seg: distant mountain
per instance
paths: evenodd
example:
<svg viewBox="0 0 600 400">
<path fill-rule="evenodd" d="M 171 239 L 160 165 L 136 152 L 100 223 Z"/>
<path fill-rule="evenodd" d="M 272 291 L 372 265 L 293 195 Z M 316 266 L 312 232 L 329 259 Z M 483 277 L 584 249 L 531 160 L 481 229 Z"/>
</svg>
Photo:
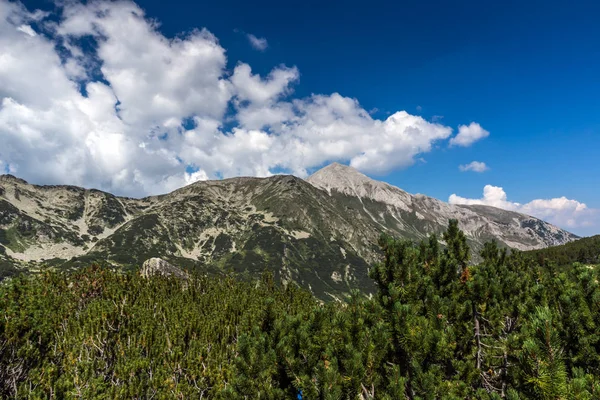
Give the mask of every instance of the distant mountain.
<svg viewBox="0 0 600 400">
<path fill-rule="evenodd" d="M 20 268 L 36 269 L 42 264 L 66 267 L 74 267 L 95 260 L 104 260 L 119 266 L 140 266 L 147 258 L 160 257 L 176 265 L 200 268 L 209 271 L 257 274 L 269 268 L 281 282 L 295 282 L 323 298 L 337 297 L 355 287 L 367 293 L 375 290 L 368 276 L 368 266 L 379 258 L 377 240 L 381 232 L 412 239 L 421 239 L 432 233 L 442 233 L 450 218 L 456 218 L 476 252 L 486 240 L 495 238 L 503 246 L 527 250 L 566 243 L 578 237 L 533 217 L 485 206 L 455 206 L 421 195 L 411 195 L 393 186 L 369 178 L 352 168 L 334 163 L 320 170 L 306 180 L 282 175 L 265 178 L 239 178 L 198 182 L 165 195 L 138 199 L 119 197 L 101 191 L 69 186 L 36 186 L 9 175 L 0 175 L 0 278 Z"/>
</svg>

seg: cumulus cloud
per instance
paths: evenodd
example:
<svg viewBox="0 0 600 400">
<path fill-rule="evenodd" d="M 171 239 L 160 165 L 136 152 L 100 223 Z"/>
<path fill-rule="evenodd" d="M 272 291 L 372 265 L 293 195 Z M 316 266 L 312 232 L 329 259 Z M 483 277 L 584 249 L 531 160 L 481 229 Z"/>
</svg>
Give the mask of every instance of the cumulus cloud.
<svg viewBox="0 0 600 400">
<path fill-rule="evenodd" d="M 303 98 L 290 98 L 301 73 L 295 67 L 277 66 L 265 76 L 254 73 L 248 64 L 239 63 L 230 71 L 225 50 L 210 32 L 202 28 L 170 39 L 160 32 L 158 22 L 148 19 L 140 7 L 129 1 L 64 2 L 56 16 L 26 9 L 21 3 L 0 0 L 0 153 L 1 167 L 35 183 L 66 183 L 98 188 L 126 195 L 141 195 L 165 192 L 195 181 L 242 175 L 269 176 L 276 170 L 306 176 L 310 169 L 331 161 L 345 162 L 365 172 L 382 173 L 409 166 L 436 143 L 451 136 L 452 128 L 400 111 L 392 113 L 385 119 L 374 118 L 354 99 L 337 94 L 316 94 Z"/>
<path fill-rule="evenodd" d="M 288 94 L 292 91 L 289 87 L 290 83 L 297 81 L 299 77 L 299 73 L 296 67 L 288 68 L 283 66 L 273 69 L 267 78 L 263 79 L 258 75 L 252 74 L 251 67 L 247 64 L 242 63 L 235 67 L 231 80 L 236 90 L 236 94 L 240 100 L 247 100 L 255 104 L 263 104 L 271 102 L 278 99 L 278 97 Z"/>
<path fill-rule="evenodd" d="M 468 125 L 460 125 L 459 127 L 458 134 L 454 137 L 450 139 L 450 146 L 458 146 L 467 147 L 471 145 L 477 141 L 489 136 L 489 132 L 481 127 L 481 125 L 475 122 L 472 122 Z"/>
<path fill-rule="evenodd" d="M 158 32 L 156 23 L 145 19 L 143 10 L 131 2 L 91 2 L 87 5 L 79 4 L 68 5 L 64 10 L 64 19 L 56 31 L 68 42 L 91 34 L 98 42 L 97 56 L 102 62 L 101 71 L 120 103 L 119 108 L 120 116 L 132 124 L 150 126 L 167 126 L 178 123 L 183 117 L 199 114 L 218 119 L 222 117 L 231 96 L 231 83 L 223 76 L 226 62 L 225 51 L 218 43 L 216 38 L 206 30 L 196 30 L 183 37 L 168 39 Z"/>
<path fill-rule="evenodd" d="M 252 34 L 247 34 L 247 36 L 248 40 L 253 48 L 260 51 L 265 51 L 268 47 L 268 42 L 266 38 L 260 38 Z"/>
<path fill-rule="evenodd" d="M 459 165 L 459 170 L 464 172 L 469 171 L 471 171 L 481 173 L 486 171 L 490 168 L 483 162 L 475 161 L 470 162 L 472 163 L 461 165 Z"/>
<path fill-rule="evenodd" d="M 593 225 L 599 214 L 599 210 L 588 208 L 586 204 L 564 197 L 548 199 L 536 199 L 524 204 L 508 201 L 506 192 L 500 187 L 489 185 L 485 185 L 483 192 L 483 197 L 478 199 L 471 199 L 462 197 L 452 194 L 448 200 L 450 204 L 479 205 L 486 205 L 534 216 L 552 223 L 558 226 L 569 229 L 575 228 L 588 227 Z"/>
</svg>

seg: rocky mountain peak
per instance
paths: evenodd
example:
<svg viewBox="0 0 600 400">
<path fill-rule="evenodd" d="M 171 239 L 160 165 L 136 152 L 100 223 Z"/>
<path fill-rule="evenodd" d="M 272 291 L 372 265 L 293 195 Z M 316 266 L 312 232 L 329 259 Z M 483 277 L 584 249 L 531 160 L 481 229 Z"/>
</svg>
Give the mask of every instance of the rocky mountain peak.
<svg viewBox="0 0 600 400">
<path fill-rule="evenodd" d="M 320 169 L 311 175 L 308 180 L 313 182 L 320 181 L 327 181 L 333 183 L 337 181 L 347 181 L 352 180 L 371 181 L 371 179 L 354 168 L 353 167 L 335 162 L 334 162 Z"/>
<path fill-rule="evenodd" d="M 353 196 L 364 199 L 364 198 L 384 203 L 402 209 L 407 209 L 413 200 L 411 195 L 399 188 L 384 182 L 372 179 L 352 167 L 337 163 L 333 163 L 316 172 L 307 179 L 309 183 L 318 188 L 327 191 L 331 196 L 333 191 L 348 196 Z"/>
<path fill-rule="evenodd" d="M 351 167 L 336 163 L 333 163 L 316 172 L 307 179 L 309 183 L 346 203 L 352 199 L 356 200 L 354 207 L 361 209 L 377 224 L 385 230 L 401 232 L 402 236 L 410 236 L 415 235 L 422 238 L 423 232 L 440 233 L 449 219 L 458 219 L 461 229 L 473 240 L 479 242 L 497 238 L 507 246 L 523 250 L 561 244 L 577 238 L 576 236 L 559 228 L 533 217 L 487 206 L 460 206 L 449 204 L 440 200 L 422 195 L 413 195 L 385 182 L 375 180 L 370 178 Z"/>
<path fill-rule="evenodd" d="M 366 186 L 372 187 L 377 186 L 380 182 L 374 180 L 363 174 L 354 168 L 349 166 L 334 162 L 316 172 L 306 179 L 307 181 L 317 188 L 323 189 L 331 194 L 331 190 L 333 189 L 343 193 L 357 195 L 364 197 L 366 195 L 365 190 Z"/>
<path fill-rule="evenodd" d="M 0 175 L 0 182 L 6 182 L 15 183 L 26 184 L 28 183 L 24 180 L 14 176 L 10 174 L 4 174 Z"/>
</svg>

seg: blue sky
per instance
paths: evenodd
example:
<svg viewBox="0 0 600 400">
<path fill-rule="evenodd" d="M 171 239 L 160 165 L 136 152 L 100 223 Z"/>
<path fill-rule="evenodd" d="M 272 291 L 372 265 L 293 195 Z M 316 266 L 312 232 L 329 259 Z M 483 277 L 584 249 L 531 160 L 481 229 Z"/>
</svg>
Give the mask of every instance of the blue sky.
<svg viewBox="0 0 600 400">
<path fill-rule="evenodd" d="M 298 2 L 261 1 L 257 2 L 205 2 L 195 10 L 177 2 L 139 1 L 149 14 L 159 19 L 165 32 L 171 35 L 199 26 L 205 26 L 217 36 L 230 55 L 232 64 L 241 59 L 266 74 L 276 64 L 297 65 L 301 73 L 300 83 L 294 88 L 297 95 L 335 92 L 358 99 L 366 110 L 380 109 L 376 116 L 384 117 L 386 112 L 404 110 L 430 118 L 438 114 L 450 126 L 476 121 L 491 132 L 491 136 L 475 146 L 457 151 L 437 150 L 425 156 L 427 163 L 385 176 L 386 180 L 411 192 L 421 192 L 444 199 L 456 191 L 472 197 L 480 195 L 483 184 L 494 183 L 505 187 L 515 201 L 526 202 L 533 198 L 567 196 L 600 207 L 600 27 L 597 17 L 600 13 L 600 3 L 588 1 L 512 1 L 497 3 L 474 1 L 446 2 L 442 1 Z M 465 176 L 455 167 L 473 159 L 485 161 L 491 168 L 486 174 Z M 268 52 L 255 52 L 235 29 L 266 38 L 269 42 Z"/>
<path fill-rule="evenodd" d="M 285 101 L 335 93 L 358 102 L 361 108 L 371 113 L 373 119 L 384 121 L 392 114 L 400 110 L 452 129 L 451 136 L 430 140 L 431 148 L 421 145 L 417 154 L 402 155 L 411 162 L 388 163 L 392 167 L 378 168 L 353 161 L 351 153 L 286 167 L 281 170 L 296 173 L 302 168 L 307 173 L 332 160 L 354 164 L 369 175 L 410 191 L 448 200 L 453 193 L 464 202 L 481 198 L 485 185 L 502 188 L 507 198 L 499 194 L 486 200 L 490 204 L 536 214 L 584 236 L 600 232 L 596 209 L 600 209 L 600 186 L 598 156 L 600 149 L 600 26 L 597 22 L 600 5 L 589 1 L 553 2 L 484 2 L 476 1 L 348 2 L 277 2 L 273 1 L 196 2 L 172 1 L 137 1 L 146 21 L 157 20 L 156 34 L 168 39 L 206 27 L 223 50 L 226 58 L 222 67 L 228 77 L 240 62 L 252 67 L 248 76 L 263 77 L 254 87 L 248 79 L 237 84 L 220 125 L 224 131 L 244 126 L 236 117 L 247 103 Z M 76 179 L 57 172 L 47 176 L 31 170 L 15 155 L 25 145 L 16 143 L 0 157 L 8 169 L 40 183 L 53 183 L 66 177 L 70 182 L 129 194 L 156 192 L 179 181 L 143 160 L 125 155 L 122 170 L 88 170 Z M 155 143 L 144 144 L 156 154 L 159 150 L 172 151 L 183 161 L 183 170 L 202 172 L 202 178 L 246 174 L 262 175 L 279 170 L 268 164 L 227 172 L 224 165 L 251 159 L 256 155 L 220 153 L 214 168 L 167 143 L 160 150 Z M 37 34 L 57 43 L 66 38 L 90 33 L 78 28 L 53 29 L 50 23 L 68 20 L 67 13 L 48 1 L 24 1 L 27 13 L 39 8 L 53 12 L 42 20 L 24 16 L 17 26 L 30 25 Z M 450 146 L 448 140 L 456 134 L 459 125 L 477 122 L 490 134 L 466 147 Z M 281 67 L 282 82 L 277 93 L 265 101 L 243 91 L 266 90 L 269 72 Z M 104 65 L 124 66 L 123 61 L 99 57 L 72 56 L 88 70 Z M 485 172 L 461 171 L 458 167 L 474 161 L 484 162 L 488 168 Z M 117 87 L 117 77 L 112 82 L 107 71 L 106 83 L 128 109 Z M 251 46 L 249 34 L 264 40 L 262 50 Z M 130 193 L 119 184 L 131 186 L 132 179 L 141 184 L 136 191 Z M 78 81 L 84 85 L 94 80 L 89 73 Z M 138 178 L 127 179 L 135 163 Z M 197 115 L 216 115 L 214 110 L 204 110 Z M 573 202 L 549 202 L 564 197 Z M 110 25 L 102 35 L 110 38 Z M 103 174 L 110 174 L 124 178 L 105 178 Z M 98 142 L 103 134 L 92 135 Z M 316 101 L 312 100 L 302 107 L 309 107 Z M 408 151 L 400 146 L 398 154 Z"/>
</svg>

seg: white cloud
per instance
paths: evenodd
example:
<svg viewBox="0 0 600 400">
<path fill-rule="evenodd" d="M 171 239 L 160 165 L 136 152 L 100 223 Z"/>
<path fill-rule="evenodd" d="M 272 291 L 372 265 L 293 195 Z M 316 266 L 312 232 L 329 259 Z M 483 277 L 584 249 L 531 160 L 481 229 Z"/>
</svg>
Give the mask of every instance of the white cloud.
<svg viewBox="0 0 600 400">
<path fill-rule="evenodd" d="M 330 161 L 346 162 L 365 172 L 381 173 L 411 165 L 436 142 L 451 137 L 452 128 L 400 111 L 384 119 L 373 118 L 356 100 L 337 94 L 314 94 L 305 98 L 289 98 L 300 74 L 296 67 L 277 66 L 265 77 L 253 73 L 249 65 L 241 63 L 228 72 L 225 50 L 211 33 L 203 29 L 174 38 L 167 38 L 158 29 L 158 23 L 145 18 L 143 9 L 128 1 L 65 2 L 60 14 L 44 21 L 45 13 L 29 11 L 19 3 L 0 0 L 0 157 L 4 166 L 23 178 L 36 183 L 64 183 L 95 187 L 120 194 L 139 195 L 162 193 L 194 181 L 241 175 L 268 176 L 276 170 L 306 176 L 308 170 Z M 81 48 L 78 39 L 85 36 L 96 39 L 97 51 Z M 44 30 L 44 34 L 31 35 L 32 23 Z M 67 50 L 57 54 L 58 43 Z"/>
<path fill-rule="evenodd" d="M 247 37 L 252 47 L 257 50 L 261 51 L 265 51 L 268 47 L 268 42 L 266 38 L 260 38 L 252 34 L 247 34 Z"/>
<path fill-rule="evenodd" d="M 599 213 L 599 210 L 591 209 L 585 204 L 578 201 L 562 197 L 549 199 L 537 199 L 524 204 L 509 201 L 505 192 L 502 187 L 486 185 L 483 192 L 483 197 L 478 199 L 473 199 L 465 198 L 452 194 L 448 200 L 450 204 L 479 205 L 486 205 L 534 216 L 552 223 L 558 226 L 569 229 L 575 228 L 588 227 L 593 225 Z"/>
<path fill-rule="evenodd" d="M 205 171 L 201 170 L 197 170 L 199 171 L 191 172 L 192 173 L 186 172 L 185 179 L 186 184 L 190 184 L 199 181 L 209 180 L 208 176 Z"/>
<path fill-rule="evenodd" d="M 243 63 L 236 66 L 231 79 L 237 95 L 240 100 L 247 100 L 253 103 L 264 104 L 278 99 L 278 97 L 288 94 L 292 91 L 289 87 L 290 83 L 297 81 L 299 77 L 299 73 L 296 67 L 288 68 L 284 66 L 279 67 L 272 70 L 267 79 L 263 79 L 258 75 L 253 75 L 249 65 Z"/>
<path fill-rule="evenodd" d="M 481 127 L 481 125 L 475 122 L 471 122 L 468 126 L 466 125 L 460 125 L 459 128 L 458 134 L 454 137 L 450 139 L 450 146 L 458 146 L 467 147 L 471 145 L 475 142 L 489 136 L 489 132 Z"/>
<path fill-rule="evenodd" d="M 214 36 L 206 30 L 196 30 L 184 37 L 168 39 L 158 32 L 156 23 L 145 19 L 143 10 L 132 2 L 105 2 L 68 5 L 64 12 L 65 18 L 58 27 L 57 32 L 69 40 L 87 35 L 94 35 L 98 41 L 98 57 L 102 63 L 101 71 L 120 102 L 120 116 L 130 124 L 163 127 L 175 123 L 188 116 L 200 114 L 219 119 L 223 116 L 232 94 L 231 84 L 224 76 L 226 62 L 225 51 Z"/>
<path fill-rule="evenodd" d="M 467 171 L 471 171 L 481 173 L 486 171 L 490 168 L 483 162 L 475 161 L 472 161 L 471 163 L 463 165 L 459 165 L 459 169 L 464 172 Z"/>
<path fill-rule="evenodd" d="M 452 194 L 449 198 L 449 203 L 452 204 L 479 205 L 487 205 L 499 208 L 515 211 L 521 206 L 519 203 L 507 202 L 507 196 L 502 187 L 499 187 L 491 185 L 485 185 L 483 193 L 483 197 L 480 199 L 473 199 L 465 198 Z"/>
<path fill-rule="evenodd" d="M 26 34 L 32 37 L 36 36 L 37 34 L 30 25 L 29 25 L 24 24 L 18 27 L 17 26 L 17 30 Z"/>
</svg>

